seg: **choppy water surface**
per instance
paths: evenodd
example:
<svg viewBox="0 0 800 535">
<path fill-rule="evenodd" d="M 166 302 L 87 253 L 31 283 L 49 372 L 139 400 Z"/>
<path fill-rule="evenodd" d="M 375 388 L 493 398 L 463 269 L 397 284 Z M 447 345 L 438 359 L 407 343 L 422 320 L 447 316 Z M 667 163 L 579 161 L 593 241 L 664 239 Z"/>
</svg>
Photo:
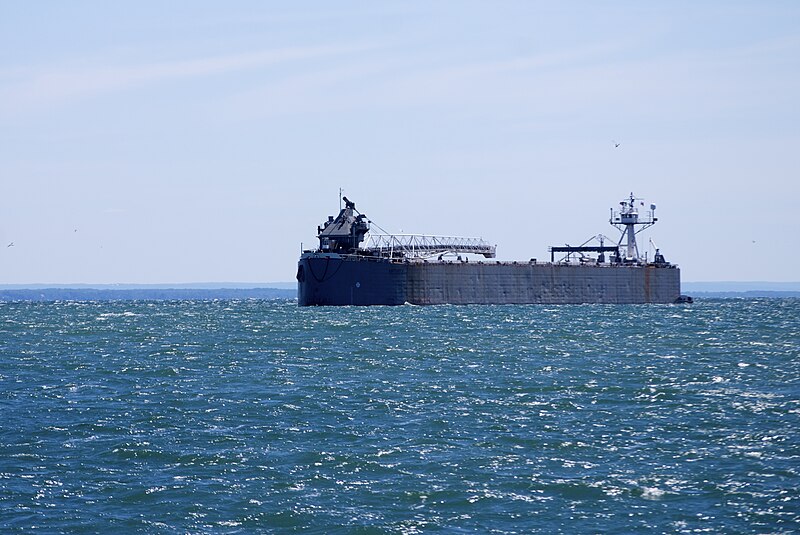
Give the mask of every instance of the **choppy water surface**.
<svg viewBox="0 0 800 535">
<path fill-rule="evenodd" d="M 689 306 L 486 306 L 298 308 L 294 303 L 261 301 L 0 303 L 0 528 L 4 532 L 134 532 L 151 533 L 244 532 L 391 533 L 454 532 L 528 533 L 533 532 L 793 532 L 800 528 L 800 300 L 705 300 Z"/>
</svg>

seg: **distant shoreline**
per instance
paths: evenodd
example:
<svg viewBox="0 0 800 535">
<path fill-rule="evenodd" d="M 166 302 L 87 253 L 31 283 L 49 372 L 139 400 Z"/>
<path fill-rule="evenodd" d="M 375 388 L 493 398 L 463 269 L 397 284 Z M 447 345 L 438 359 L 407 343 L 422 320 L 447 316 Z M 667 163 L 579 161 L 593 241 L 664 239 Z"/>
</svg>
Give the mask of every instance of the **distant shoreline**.
<svg viewBox="0 0 800 535">
<path fill-rule="evenodd" d="M 800 292 L 800 282 L 782 282 L 760 281 L 682 281 L 681 286 L 682 292 L 687 294 L 702 293 L 726 293 L 767 292 Z"/>
<path fill-rule="evenodd" d="M 696 299 L 713 298 L 723 298 L 727 299 L 732 298 L 800 298 L 800 291 L 781 291 L 759 290 L 754 290 L 750 291 L 736 291 L 702 292 L 700 291 L 687 293 Z"/>
<path fill-rule="evenodd" d="M 31 290 L 54 289 L 87 290 L 216 290 L 241 289 L 245 290 L 260 289 L 296 289 L 297 282 L 268 282 L 264 283 L 246 282 L 205 282 L 183 283 L 68 283 L 49 282 L 51 283 L 5 284 L 0 284 L 0 290 Z"/>
<path fill-rule="evenodd" d="M 52 288 L 0 289 L 0 301 L 91 301 L 140 300 L 205 300 L 228 299 L 248 299 L 289 300 L 296 298 L 296 289 L 273 288 L 164 288 L 115 289 L 95 288 Z"/>
</svg>

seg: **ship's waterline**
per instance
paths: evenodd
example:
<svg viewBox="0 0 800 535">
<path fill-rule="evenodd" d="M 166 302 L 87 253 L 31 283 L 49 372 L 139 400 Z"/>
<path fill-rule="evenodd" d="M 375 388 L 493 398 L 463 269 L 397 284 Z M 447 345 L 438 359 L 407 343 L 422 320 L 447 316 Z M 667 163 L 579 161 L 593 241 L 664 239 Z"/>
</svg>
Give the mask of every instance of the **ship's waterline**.
<svg viewBox="0 0 800 535">
<path fill-rule="evenodd" d="M 319 249 L 302 252 L 298 265 L 298 303 L 302 306 L 312 305 L 489 304 L 558 304 L 607 303 L 612 304 L 671 303 L 689 300 L 680 293 L 680 269 L 666 261 L 658 249 L 652 263 L 640 257 L 636 241 L 637 226 L 645 228 L 655 223 L 654 204 L 645 218 L 640 216 L 632 193 L 618 213 L 612 213 L 610 222 L 622 232 L 618 245 L 604 245 L 602 236 L 598 236 L 601 245 L 552 247 L 550 251 L 567 254 L 560 262 L 541 263 L 533 259 L 523 262 L 469 261 L 466 254 L 479 254 L 493 259 L 496 248 L 479 239 L 429 236 L 394 236 L 382 234 L 371 236 L 365 247 L 361 245 L 370 229 L 364 214 L 357 214 L 354 203 L 348 200 L 336 219 L 330 216 L 326 223 L 318 228 Z"/>
</svg>

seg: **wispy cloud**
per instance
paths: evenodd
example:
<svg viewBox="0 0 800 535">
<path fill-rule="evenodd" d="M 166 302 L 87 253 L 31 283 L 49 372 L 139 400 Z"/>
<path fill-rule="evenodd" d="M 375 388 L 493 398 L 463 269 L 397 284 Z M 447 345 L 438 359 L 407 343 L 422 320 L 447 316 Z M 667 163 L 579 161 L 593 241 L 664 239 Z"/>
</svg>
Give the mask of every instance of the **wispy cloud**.
<svg viewBox="0 0 800 535">
<path fill-rule="evenodd" d="M 261 116 L 303 113 L 336 112 L 369 109 L 393 109 L 423 106 L 458 106 L 466 104 L 487 104 L 514 93 L 514 102 L 525 100 L 532 79 L 596 65 L 604 53 L 608 54 L 620 45 L 609 44 L 494 61 L 455 60 L 451 58 L 426 58 L 425 62 L 411 61 L 402 53 L 402 47 L 389 48 L 378 57 L 366 55 L 354 57 L 311 70 L 303 70 L 250 87 L 231 95 L 223 107 L 227 116 Z"/>
<path fill-rule="evenodd" d="M 171 80 L 218 75 L 233 72 L 259 68 L 274 64 L 295 62 L 328 57 L 355 52 L 364 48 L 356 46 L 318 46 L 287 48 L 221 56 L 172 61 L 163 61 L 121 66 L 108 64 L 71 64 L 0 72 L 0 111 L 9 111 L 61 104 L 69 101 Z"/>
<path fill-rule="evenodd" d="M 722 112 L 752 101 L 766 89 L 782 85 L 798 86 L 798 78 L 788 70 L 782 75 L 758 73 L 765 62 L 793 62 L 797 44 L 793 39 L 729 48 L 670 52 L 644 58 L 635 53 L 636 45 L 630 42 L 609 42 L 512 58 L 482 61 L 441 61 L 431 58 L 422 65 L 406 61 L 401 52 L 382 54 L 379 59 L 359 56 L 312 70 L 302 70 L 231 95 L 223 109 L 230 116 L 254 116 L 408 108 L 458 109 L 468 113 L 480 113 L 483 109 L 495 114 L 504 110 L 529 119 L 544 114 L 574 115 L 607 113 L 614 115 L 671 117 L 678 111 L 699 116 Z"/>
</svg>

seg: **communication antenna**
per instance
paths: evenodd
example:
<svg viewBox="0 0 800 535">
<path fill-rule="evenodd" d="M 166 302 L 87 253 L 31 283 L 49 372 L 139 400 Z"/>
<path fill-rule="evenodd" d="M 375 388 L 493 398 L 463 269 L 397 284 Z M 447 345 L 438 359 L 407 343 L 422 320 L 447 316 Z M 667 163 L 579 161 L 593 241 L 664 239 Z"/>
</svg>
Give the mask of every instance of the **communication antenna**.
<svg viewBox="0 0 800 535">
<path fill-rule="evenodd" d="M 639 215 L 639 207 L 644 205 L 642 199 L 634 197 L 632 191 L 629 198 L 620 202 L 620 209 L 616 212 L 611 208 L 610 224 L 621 231 L 621 236 L 618 243 L 618 247 L 622 246 L 625 241 L 625 261 L 631 263 L 638 263 L 640 258 L 635 235 L 656 223 L 657 219 L 654 214 L 656 204 L 650 204 L 650 209 L 641 219 Z M 641 226 L 637 231 L 636 226 Z"/>
</svg>

